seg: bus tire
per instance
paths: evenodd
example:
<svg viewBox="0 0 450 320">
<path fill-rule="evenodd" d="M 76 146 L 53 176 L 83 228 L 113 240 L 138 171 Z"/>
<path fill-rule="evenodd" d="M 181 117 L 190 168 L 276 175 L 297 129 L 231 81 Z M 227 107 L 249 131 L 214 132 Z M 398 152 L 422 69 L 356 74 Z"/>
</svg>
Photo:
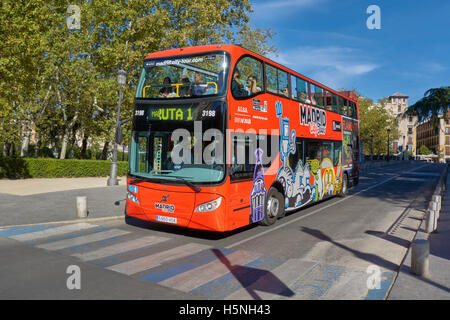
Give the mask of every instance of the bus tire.
<svg viewBox="0 0 450 320">
<path fill-rule="evenodd" d="M 268 193 L 266 202 L 265 207 L 265 214 L 263 219 L 260 223 L 261 225 L 268 226 L 274 224 L 276 220 L 284 215 L 284 203 L 285 203 L 283 195 L 275 188 L 271 188 Z"/>
<path fill-rule="evenodd" d="M 339 194 L 340 197 L 345 197 L 347 195 L 348 191 L 348 177 L 347 173 L 344 173 L 342 182 L 342 186 L 341 190 Z"/>
</svg>

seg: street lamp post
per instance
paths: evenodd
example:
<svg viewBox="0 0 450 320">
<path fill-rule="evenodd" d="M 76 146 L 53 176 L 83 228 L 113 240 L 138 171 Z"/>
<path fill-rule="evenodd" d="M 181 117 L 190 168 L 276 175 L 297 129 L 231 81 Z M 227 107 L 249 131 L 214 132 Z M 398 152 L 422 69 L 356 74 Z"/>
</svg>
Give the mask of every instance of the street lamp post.
<svg viewBox="0 0 450 320">
<path fill-rule="evenodd" d="M 126 83 L 126 78 L 127 74 L 125 70 L 119 69 L 117 75 L 117 82 L 119 85 L 119 92 L 118 107 L 116 121 L 116 131 L 113 148 L 113 152 L 111 165 L 110 170 L 110 176 L 107 181 L 107 185 L 110 186 L 118 185 L 117 174 L 118 170 L 117 157 L 117 152 L 118 154 L 117 147 L 118 149 L 117 142 L 118 132 L 120 128 L 118 127 L 121 125 L 120 118 L 120 112 L 123 95 L 123 87 Z"/>
<path fill-rule="evenodd" d="M 389 140 L 390 136 L 390 131 L 391 131 L 389 127 L 387 130 L 388 137 L 387 152 L 387 161 L 389 161 L 390 153 L 390 144 Z"/>
<path fill-rule="evenodd" d="M 401 160 L 406 160 L 406 152 L 407 154 L 406 149 L 405 138 L 406 138 L 404 134 L 403 136 L 403 140 L 402 157 L 403 159 Z"/>
</svg>

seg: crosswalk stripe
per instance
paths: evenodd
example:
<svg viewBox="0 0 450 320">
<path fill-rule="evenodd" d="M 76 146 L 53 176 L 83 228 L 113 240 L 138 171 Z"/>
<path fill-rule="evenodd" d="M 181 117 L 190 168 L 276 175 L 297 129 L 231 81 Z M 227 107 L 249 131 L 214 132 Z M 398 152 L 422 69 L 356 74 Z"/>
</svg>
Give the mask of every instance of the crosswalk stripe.
<svg viewBox="0 0 450 320">
<path fill-rule="evenodd" d="M 134 250 L 166 241 L 171 239 L 167 238 L 154 236 L 148 236 L 120 243 L 89 252 L 73 254 L 72 256 L 77 257 L 84 261 L 96 260 Z"/>
<path fill-rule="evenodd" d="M 20 241 L 29 241 L 47 237 L 54 236 L 81 230 L 97 227 L 97 225 L 93 225 L 88 223 L 76 223 L 78 224 L 73 224 L 59 227 L 55 227 L 44 230 L 28 233 L 11 236 L 10 238 Z"/>
<path fill-rule="evenodd" d="M 200 286 L 226 274 L 230 272 L 230 268 L 237 265 L 243 265 L 260 257 L 261 255 L 245 251 L 237 251 L 226 256 L 226 262 L 224 263 L 223 259 L 218 259 L 200 267 L 196 268 L 160 282 L 161 285 L 177 289 L 181 291 L 188 292 Z"/>
<path fill-rule="evenodd" d="M 211 247 L 207 245 L 198 244 L 194 243 L 190 243 L 165 251 L 133 260 L 111 266 L 106 268 L 121 273 L 128 275 L 131 275 L 160 265 L 165 262 L 185 257 L 196 253 Z"/>
<path fill-rule="evenodd" d="M 305 261 L 298 259 L 290 259 L 279 266 L 273 269 L 270 273 L 263 276 L 247 288 L 241 288 L 224 298 L 228 300 L 240 300 L 253 299 L 249 292 L 250 291 L 254 291 L 264 300 L 274 299 L 281 296 L 288 297 L 292 297 L 295 293 L 288 287 L 302 276 L 316 264 L 315 262 Z"/>
<path fill-rule="evenodd" d="M 116 229 L 108 230 L 80 237 L 73 238 L 42 244 L 36 247 L 49 250 L 59 250 L 67 248 L 86 244 L 99 241 L 124 235 L 131 232 L 123 230 Z"/>
<path fill-rule="evenodd" d="M 0 230 L 0 236 L 3 237 L 11 237 L 17 235 L 29 233 L 44 230 L 53 228 L 53 226 L 35 225 L 33 226 L 15 227 L 3 229 Z"/>
<path fill-rule="evenodd" d="M 209 263 L 217 259 L 217 256 L 210 250 L 205 250 L 203 251 L 176 261 L 173 265 L 165 266 L 166 267 L 153 268 L 150 272 L 140 275 L 139 278 L 156 283 L 158 283 L 167 279 L 188 271 L 199 267 Z M 222 253 L 226 256 L 237 251 L 232 249 L 221 249 Z"/>
<path fill-rule="evenodd" d="M 270 270 L 278 266 L 286 260 L 286 258 L 276 258 L 268 256 L 264 256 L 245 264 L 237 265 L 226 274 L 200 286 L 190 291 L 190 293 L 203 296 L 212 299 L 221 300 L 232 293 L 240 289 L 249 287 L 261 277 L 265 275 L 270 274 Z M 255 295 L 254 295 L 255 299 L 259 298 Z"/>
</svg>

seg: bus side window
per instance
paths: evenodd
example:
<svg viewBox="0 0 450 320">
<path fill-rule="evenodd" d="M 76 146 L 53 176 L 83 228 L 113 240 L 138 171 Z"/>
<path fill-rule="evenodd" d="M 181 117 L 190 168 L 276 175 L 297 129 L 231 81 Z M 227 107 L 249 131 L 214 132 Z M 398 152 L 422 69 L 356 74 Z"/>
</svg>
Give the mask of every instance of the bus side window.
<svg viewBox="0 0 450 320">
<path fill-rule="evenodd" d="M 332 93 L 331 94 L 332 111 L 335 112 L 339 112 L 338 106 L 338 102 L 337 95 Z"/>
<path fill-rule="evenodd" d="M 320 161 L 321 159 L 321 153 L 320 146 L 320 142 L 314 141 L 307 141 L 305 144 L 305 160 L 306 162 L 314 160 L 316 160 Z"/>
<path fill-rule="evenodd" d="M 321 161 L 328 159 L 333 163 L 334 156 L 333 151 L 333 146 L 332 142 L 322 142 L 321 147 Z"/>
<path fill-rule="evenodd" d="M 325 90 L 324 91 L 324 100 L 325 108 L 328 110 L 332 110 L 332 104 L 331 93 Z"/>
<path fill-rule="evenodd" d="M 339 162 L 340 163 L 342 164 L 342 160 L 340 158 L 342 155 L 342 142 L 338 141 L 334 141 L 333 144 L 334 155 L 333 162 L 333 166 L 339 166 Z"/>
<path fill-rule="evenodd" d="M 324 107 L 323 96 L 323 89 L 320 87 L 311 83 L 310 85 L 311 91 L 311 102 L 312 104 L 320 107 Z"/>
<path fill-rule="evenodd" d="M 232 137 L 232 142 L 233 140 L 231 159 L 233 172 L 231 176 L 231 180 L 243 179 L 247 179 L 253 177 L 254 164 L 251 163 L 251 153 L 255 150 L 256 140 L 250 137 L 243 134 L 238 133 Z"/>
<path fill-rule="evenodd" d="M 357 119 L 357 113 L 356 104 L 353 102 L 351 102 L 351 107 L 348 109 L 351 109 L 352 115 L 353 118 Z"/>
<path fill-rule="evenodd" d="M 266 64 L 266 87 L 267 91 L 277 94 L 283 95 L 289 98 L 289 88 L 288 73 L 276 68 L 269 64 Z"/>
<path fill-rule="evenodd" d="M 297 138 L 295 143 L 296 145 L 296 152 L 293 154 L 289 154 L 289 157 L 288 162 L 290 167 L 294 170 L 296 169 L 296 165 L 297 166 L 299 161 L 302 161 L 303 163 L 303 141 Z"/>
<path fill-rule="evenodd" d="M 342 114 L 345 114 L 344 109 L 344 101 L 343 97 L 339 96 L 338 97 L 338 112 Z"/>
<path fill-rule="evenodd" d="M 310 103 L 307 96 L 308 92 L 307 82 L 300 78 L 293 76 L 291 76 L 291 82 L 292 98 L 303 103 Z"/>
<path fill-rule="evenodd" d="M 244 57 L 236 64 L 235 70 L 239 70 L 240 74 L 238 85 L 243 89 L 243 93 L 235 93 L 236 97 L 248 96 L 252 96 L 263 91 L 263 70 L 262 63 L 258 60 L 251 57 Z"/>
</svg>

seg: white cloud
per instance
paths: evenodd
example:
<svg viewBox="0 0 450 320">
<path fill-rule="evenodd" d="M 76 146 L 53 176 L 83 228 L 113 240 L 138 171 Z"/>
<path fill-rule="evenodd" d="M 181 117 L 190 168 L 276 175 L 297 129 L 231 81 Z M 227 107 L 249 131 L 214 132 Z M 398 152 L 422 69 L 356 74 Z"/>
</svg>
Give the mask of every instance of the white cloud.
<svg viewBox="0 0 450 320">
<path fill-rule="evenodd" d="M 296 13 L 294 14 L 298 15 L 300 9 L 308 9 L 320 7 L 325 2 L 330 0 L 286 0 L 278 1 L 271 0 L 267 1 L 255 1 L 252 5 L 253 12 L 252 19 L 257 20 L 264 20 L 268 19 L 272 20 L 277 20 L 282 19 L 286 15 Z"/>
<path fill-rule="evenodd" d="M 300 73 L 310 77 L 315 80 L 323 83 L 335 89 L 347 86 L 352 84 L 355 77 L 364 75 L 376 69 L 379 65 L 370 61 L 357 49 L 346 47 L 338 47 L 334 46 L 324 47 L 303 46 L 288 50 L 281 49 L 278 57 L 272 56 L 271 59 L 280 63 Z"/>
</svg>

